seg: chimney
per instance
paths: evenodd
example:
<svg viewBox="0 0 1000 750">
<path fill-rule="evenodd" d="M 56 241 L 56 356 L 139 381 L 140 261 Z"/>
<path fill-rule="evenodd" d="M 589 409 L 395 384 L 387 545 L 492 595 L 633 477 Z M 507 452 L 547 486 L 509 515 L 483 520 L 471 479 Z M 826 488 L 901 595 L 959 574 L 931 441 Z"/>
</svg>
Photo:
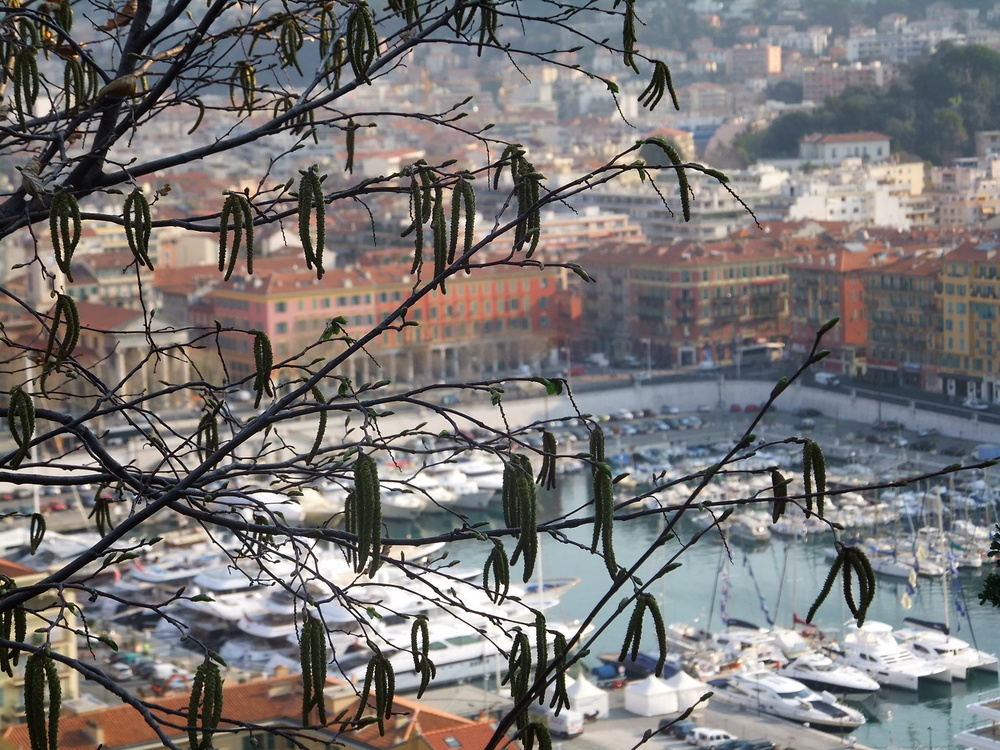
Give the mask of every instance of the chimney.
<svg viewBox="0 0 1000 750">
<path fill-rule="evenodd" d="M 104 744 L 105 740 L 105 733 L 102 725 L 94 719 L 88 719 L 86 723 L 85 733 L 94 744 L 99 746 Z"/>
</svg>

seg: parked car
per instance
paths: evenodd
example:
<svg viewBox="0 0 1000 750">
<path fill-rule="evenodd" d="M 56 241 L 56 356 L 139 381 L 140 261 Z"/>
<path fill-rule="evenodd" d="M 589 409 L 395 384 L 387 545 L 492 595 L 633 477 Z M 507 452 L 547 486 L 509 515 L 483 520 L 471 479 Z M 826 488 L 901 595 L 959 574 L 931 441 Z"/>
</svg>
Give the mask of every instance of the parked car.
<svg viewBox="0 0 1000 750">
<path fill-rule="evenodd" d="M 882 421 L 877 421 L 873 424 L 876 430 L 886 432 L 897 432 L 905 427 L 899 421 L 893 420 L 884 420 Z"/>
<path fill-rule="evenodd" d="M 730 412 L 734 412 L 734 413 L 742 411 L 742 407 L 738 404 L 734 403 L 734 404 L 730 405 L 729 410 Z"/>
<path fill-rule="evenodd" d="M 823 416 L 822 412 L 818 409 L 809 407 L 799 408 L 796 412 L 796 416 L 804 418 L 814 418 Z"/>
<path fill-rule="evenodd" d="M 756 404 L 752 403 L 743 407 L 743 411 L 747 413 L 753 413 L 759 411 L 760 407 Z"/>
<path fill-rule="evenodd" d="M 962 403 L 963 406 L 970 409 L 978 411 L 984 411 L 989 409 L 989 405 L 988 403 L 975 398 L 970 397 L 965 399 Z"/>
<path fill-rule="evenodd" d="M 950 445 L 940 449 L 939 452 L 944 455 L 956 457 L 962 457 L 966 455 L 967 451 L 962 445 Z"/>
<path fill-rule="evenodd" d="M 144 660 L 133 665 L 133 671 L 137 677 L 154 681 L 161 680 L 166 680 L 178 673 L 178 668 L 173 664 L 151 660 Z"/>
<path fill-rule="evenodd" d="M 895 447 L 907 447 L 909 443 L 908 439 L 901 435 L 896 434 L 889 437 L 889 444 Z"/>
<path fill-rule="evenodd" d="M 888 439 L 878 434 L 874 433 L 870 433 L 865 437 L 866 442 L 876 444 L 888 444 Z"/>
<path fill-rule="evenodd" d="M 922 452 L 932 452 L 936 450 L 936 444 L 930 440 L 925 439 L 921 440 L 917 440 L 909 446 L 914 450 Z"/>
<path fill-rule="evenodd" d="M 123 662 L 114 662 L 109 664 L 105 667 L 105 671 L 108 675 L 112 679 L 118 682 L 128 680 L 133 678 L 133 670 L 129 665 Z"/>
<path fill-rule="evenodd" d="M 935 436 L 939 434 L 939 428 L 933 427 L 919 429 L 917 433 L 919 437 L 926 437 Z"/>
<path fill-rule="evenodd" d="M 660 409 L 660 415 L 671 415 L 678 414 L 680 410 L 677 406 L 669 405 L 663 405 Z"/>
<path fill-rule="evenodd" d="M 108 660 L 110 663 L 122 662 L 126 664 L 131 665 L 140 661 L 148 659 L 148 657 L 141 653 L 128 651 L 119 651 L 117 652 L 113 652 L 109 655 Z"/>
<path fill-rule="evenodd" d="M 696 411 L 703 413 L 711 412 L 712 408 L 709 404 L 700 404 L 696 407 Z"/>
<path fill-rule="evenodd" d="M 190 689 L 190 676 L 185 672 L 175 671 L 170 676 L 162 679 L 154 679 L 151 684 L 151 688 L 155 694 L 161 694 L 169 692 L 184 691 Z"/>
<path fill-rule="evenodd" d="M 683 739 L 692 731 L 699 726 L 697 722 L 693 720 L 678 721 L 670 718 L 662 718 L 659 723 L 659 728 L 668 732 L 678 739 Z"/>
<path fill-rule="evenodd" d="M 705 727 L 698 727 L 688 734 L 686 740 L 688 744 L 694 745 L 705 750 L 716 750 L 717 746 L 723 742 L 734 738 L 734 736 L 725 730 L 716 729 Z"/>
</svg>

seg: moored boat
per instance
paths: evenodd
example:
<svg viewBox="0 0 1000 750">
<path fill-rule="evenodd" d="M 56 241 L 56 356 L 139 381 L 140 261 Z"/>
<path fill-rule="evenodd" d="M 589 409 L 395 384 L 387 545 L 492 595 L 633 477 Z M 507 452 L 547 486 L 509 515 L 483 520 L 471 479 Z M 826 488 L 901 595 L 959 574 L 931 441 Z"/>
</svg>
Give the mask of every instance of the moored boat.
<svg viewBox="0 0 1000 750">
<path fill-rule="evenodd" d="M 716 690 L 715 699 L 814 727 L 838 731 L 846 731 L 857 728 L 866 722 L 864 715 L 859 711 L 841 703 L 830 693 L 817 693 L 798 681 L 766 670 L 755 670 L 746 672 L 735 672 L 727 677 L 709 681 Z"/>
<path fill-rule="evenodd" d="M 862 627 L 853 622 L 842 640 L 843 662 L 866 673 L 882 685 L 917 691 L 921 683 L 926 681 L 951 682 L 950 669 L 927 662 L 900 646 L 893 636 L 893 628 L 884 622 L 868 621 Z"/>
</svg>

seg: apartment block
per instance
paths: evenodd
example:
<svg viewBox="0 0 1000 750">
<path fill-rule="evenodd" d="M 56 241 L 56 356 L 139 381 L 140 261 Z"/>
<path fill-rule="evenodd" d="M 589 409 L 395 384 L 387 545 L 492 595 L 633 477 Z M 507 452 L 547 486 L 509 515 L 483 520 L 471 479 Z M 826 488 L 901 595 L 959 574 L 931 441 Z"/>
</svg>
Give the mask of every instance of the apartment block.
<svg viewBox="0 0 1000 750">
<path fill-rule="evenodd" d="M 559 269 L 507 267 L 480 268 L 473 276 L 457 275 L 442 288 L 421 297 L 405 311 L 406 327 L 397 325 L 376 335 L 366 348 L 370 357 L 353 357 L 337 372 L 358 383 L 386 379 L 410 382 L 418 375 L 433 378 L 496 372 L 541 360 L 547 354 L 549 337 L 555 335 L 551 311 L 562 273 Z M 426 282 L 432 269 L 426 265 L 411 277 L 409 264 L 391 264 L 331 269 L 320 279 L 300 261 L 267 259 L 267 263 L 255 264 L 254 276 L 234 275 L 231 283 L 217 285 L 202 298 L 194 324 L 213 330 L 216 319 L 223 325 L 217 340 L 232 378 L 246 378 L 254 372 L 252 329 L 268 332 L 276 363 L 315 343 L 308 355 L 336 359 L 347 347 L 347 338 L 359 338 L 403 303 L 416 284 Z M 344 318 L 343 331 L 324 336 L 333 318 Z"/>
<path fill-rule="evenodd" d="M 804 69 L 802 79 L 804 100 L 822 103 L 827 97 L 839 95 L 848 88 L 859 86 L 872 86 L 882 89 L 892 80 L 889 66 L 884 65 L 881 61 L 876 60 L 868 63 L 857 62 L 848 64 L 833 62 L 825 62 Z"/>
<path fill-rule="evenodd" d="M 868 313 L 868 340 L 867 372 L 870 378 L 882 383 L 921 388 L 930 391 L 940 391 L 938 376 L 938 340 L 940 324 L 936 287 L 942 264 L 942 252 L 938 250 L 911 254 L 868 270 L 863 274 L 865 301 Z"/>
<path fill-rule="evenodd" d="M 78 650 L 74 629 L 77 625 L 75 616 L 69 609 L 58 604 L 52 596 L 41 600 L 33 599 L 31 605 L 49 618 L 32 615 L 27 616 L 27 634 L 32 643 L 38 647 L 48 642 L 52 650 L 72 659 L 77 657 Z M 12 677 L 0 671 L 0 728 L 21 722 L 24 717 L 24 665 L 28 654 L 22 653 Z M 46 573 L 8 560 L 0 559 L 0 574 L 14 580 L 18 586 L 29 586 L 45 579 Z M 64 698 L 71 700 L 79 695 L 79 673 L 58 661 L 57 668 Z M 50 627 L 51 617 L 58 612 L 69 629 Z M 65 589 L 60 595 L 64 602 L 73 602 L 75 598 L 71 589 Z M 45 611 L 46 604 L 53 606 L 52 611 Z M 3 734 L 0 732 L 0 747 L 3 743 Z"/>
<path fill-rule="evenodd" d="M 863 275 L 870 265 L 877 262 L 880 255 L 885 255 L 886 247 L 880 242 L 849 241 L 819 244 L 796 241 L 795 257 L 788 265 L 790 296 L 790 316 L 788 350 L 792 356 L 803 356 L 812 348 L 817 331 L 835 316 L 841 320 L 823 339 L 822 347 L 832 352 L 822 366 L 836 372 L 858 375 L 864 372 L 868 355 L 868 320 L 863 291 Z"/>
<path fill-rule="evenodd" d="M 1000 323 L 1000 243 L 994 240 L 969 240 L 944 256 L 938 292 L 942 321 L 940 371 L 944 392 L 957 398 L 974 397 L 1000 404 Z"/>
<path fill-rule="evenodd" d="M 781 46 L 769 44 L 756 44 L 754 45 L 736 45 L 726 50 L 725 64 L 727 72 L 730 77 L 738 76 L 743 80 L 754 78 L 763 78 L 781 73 Z"/>
<path fill-rule="evenodd" d="M 583 327 L 580 335 L 592 351 L 606 351 L 606 346 L 621 346 L 623 354 L 639 350 L 638 341 L 648 339 L 652 361 L 665 366 L 691 366 L 702 360 L 729 361 L 744 342 L 785 340 L 788 323 L 788 284 L 787 265 L 792 255 L 774 238 L 751 240 L 742 239 L 709 243 L 680 242 L 668 245 L 604 248 L 584 257 L 583 264 L 597 274 L 608 287 L 584 299 Z M 617 357 L 617 350 L 606 352 Z"/>
</svg>

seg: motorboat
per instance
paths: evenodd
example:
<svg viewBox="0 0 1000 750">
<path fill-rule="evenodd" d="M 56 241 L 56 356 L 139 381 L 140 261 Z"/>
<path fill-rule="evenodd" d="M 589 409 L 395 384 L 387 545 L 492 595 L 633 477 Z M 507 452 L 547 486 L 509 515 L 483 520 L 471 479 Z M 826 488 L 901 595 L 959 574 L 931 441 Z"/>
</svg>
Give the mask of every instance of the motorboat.
<svg viewBox="0 0 1000 750">
<path fill-rule="evenodd" d="M 431 638 L 428 648 L 428 657 L 435 666 L 435 676 L 433 682 L 435 686 L 490 676 L 506 670 L 507 664 L 498 647 L 480 630 L 457 621 L 453 623 L 436 624 L 430 632 Z M 395 678 L 395 688 L 397 692 L 411 692 L 419 689 L 422 675 L 415 670 L 413 654 L 409 651 L 402 649 L 388 656 Z M 361 664 L 345 672 L 346 679 L 359 686 L 364 683 L 368 664 Z"/>
<path fill-rule="evenodd" d="M 740 664 L 745 668 L 753 666 L 772 667 L 783 660 L 783 655 L 770 632 L 739 621 L 730 620 L 728 629 L 724 632 L 715 634 L 709 650 L 723 654 L 723 663 Z"/>
<path fill-rule="evenodd" d="M 717 700 L 818 728 L 845 731 L 857 728 L 866 722 L 864 715 L 859 711 L 841 703 L 829 692 L 817 693 L 798 681 L 767 670 L 754 670 L 745 672 L 735 672 L 726 677 L 709 681 L 717 690 L 715 696 Z"/>
<path fill-rule="evenodd" d="M 680 623 L 672 623 L 666 627 L 666 641 L 669 649 L 684 654 L 692 654 L 707 649 L 711 646 L 713 637 L 710 631 L 690 624 Z"/>
<path fill-rule="evenodd" d="M 917 690 L 921 684 L 928 681 L 951 682 L 951 671 L 946 667 L 934 664 L 918 657 L 900 645 L 893 636 L 893 628 L 884 622 L 868 621 L 858 628 L 856 622 L 851 624 L 841 643 L 843 652 L 842 662 L 863 671 L 882 685 L 912 690 Z"/>
<path fill-rule="evenodd" d="M 134 569 L 130 574 L 133 579 L 140 582 L 150 584 L 180 583 L 189 580 L 208 568 L 217 567 L 223 562 L 222 553 L 217 549 L 202 551 L 180 551 L 161 556 L 155 563 L 143 562 L 140 557 L 134 561 Z"/>
<path fill-rule="evenodd" d="M 729 518 L 727 528 L 727 533 L 731 539 L 747 542 L 765 542 L 770 540 L 772 535 L 770 526 L 771 520 L 769 516 L 765 514 L 750 512 L 735 514 Z"/>
<path fill-rule="evenodd" d="M 453 620 L 437 622 L 429 630 L 428 658 L 433 662 L 435 675 L 432 682 L 435 687 L 449 683 L 481 680 L 488 676 L 500 675 L 507 671 L 508 663 L 504 655 L 511 649 L 512 637 L 508 632 L 485 621 L 474 623 Z M 415 670 L 413 654 L 410 650 L 410 625 L 396 629 L 397 634 L 386 632 L 382 633 L 385 644 L 382 650 L 392 664 L 396 690 L 400 693 L 419 689 L 422 675 Z M 561 632 L 568 637 L 577 631 L 579 623 L 548 622 L 547 627 L 551 647 L 555 632 Z M 346 678 L 357 686 L 364 683 L 367 667 L 366 663 L 344 671 Z M 525 628 L 529 641 L 534 641 L 534 628 Z M 392 644 L 398 644 L 399 650 L 389 651 Z M 585 633 L 593 629 L 587 628 Z"/>
<path fill-rule="evenodd" d="M 949 669 L 953 679 L 966 680 L 970 670 L 978 670 L 998 674 L 998 656 L 976 649 L 967 642 L 942 631 L 921 627 L 906 627 L 894 631 L 894 636 L 903 648 L 930 663 Z"/>
<path fill-rule="evenodd" d="M 839 696 L 861 697 L 872 694 L 880 688 L 879 683 L 860 670 L 845 664 L 835 662 L 828 656 L 816 650 L 796 631 L 783 628 L 771 630 L 776 643 L 787 659 L 775 670 L 778 674 L 797 680 L 814 690 L 827 691 Z"/>
</svg>

